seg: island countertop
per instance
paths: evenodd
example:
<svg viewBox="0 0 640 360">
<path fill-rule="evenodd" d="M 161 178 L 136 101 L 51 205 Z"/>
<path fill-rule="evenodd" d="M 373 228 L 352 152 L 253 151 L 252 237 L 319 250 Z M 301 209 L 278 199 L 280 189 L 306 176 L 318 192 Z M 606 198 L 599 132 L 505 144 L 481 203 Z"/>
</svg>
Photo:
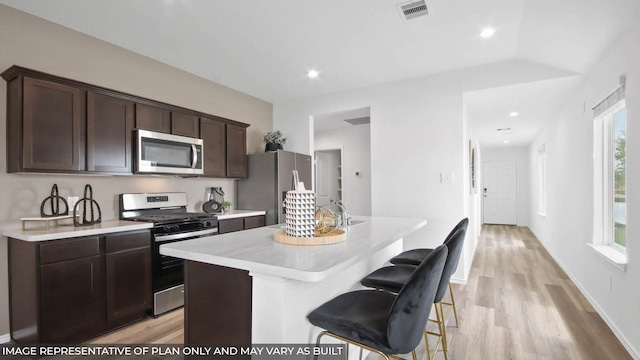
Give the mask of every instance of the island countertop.
<svg viewBox="0 0 640 360">
<path fill-rule="evenodd" d="M 318 282 L 347 269 L 348 267 L 365 259 L 416 230 L 426 225 L 426 219 L 416 219 L 380 217 L 354 217 L 354 224 L 347 228 L 347 239 L 340 243 L 328 245 L 304 246 L 282 244 L 275 241 L 273 237 L 277 231 L 281 231 L 278 226 L 271 226 L 161 245 L 160 250 L 161 254 L 194 261 L 249 271 L 250 273 L 273 276 L 309 282 Z"/>
</svg>

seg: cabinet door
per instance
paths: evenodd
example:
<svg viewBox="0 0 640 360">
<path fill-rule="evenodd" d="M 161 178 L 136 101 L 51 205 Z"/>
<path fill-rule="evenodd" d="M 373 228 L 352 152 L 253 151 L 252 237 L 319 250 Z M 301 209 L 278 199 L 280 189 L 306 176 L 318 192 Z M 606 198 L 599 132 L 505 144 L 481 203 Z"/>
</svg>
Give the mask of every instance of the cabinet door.
<svg viewBox="0 0 640 360">
<path fill-rule="evenodd" d="M 105 235 L 106 307 L 107 320 L 109 327 L 117 326 L 130 321 L 138 317 L 143 317 L 147 310 L 151 308 L 152 289 L 151 284 L 151 264 L 150 231 L 139 231 Z"/>
<path fill-rule="evenodd" d="M 107 320 L 109 323 L 116 322 L 120 319 L 130 316 L 141 315 L 151 308 L 151 299 L 152 295 L 151 282 L 151 251 L 149 247 L 131 250 L 106 255 L 106 298 Z"/>
<path fill-rule="evenodd" d="M 215 177 L 226 177 L 226 144 L 225 123 L 214 119 L 206 118 L 200 118 L 200 134 L 203 141 L 204 153 L 204 176 Z"/>
<path fill-rule="evenodd" d="M 246 140 L 246 128 L 230 124 L 226 124 L 227 158 L 227 177 L 242 178 L 247 177 Z"/>
<path fill-rule="evenodd" d="M 176 112 L 171 112 L 171 134 L 186 136 L 196 138 L 200 138 L 199 123 L 199 117 L 194 115 L 187 114 Z"/>
<path fill-rule="evenodd" d="M 24 78 L 23 121 L 23 169 L 29 170 L 77 171 L 84 170 L 85 162 L 85 105 L 84 92 L 79 89 L 68 86 L 46 81 L 29 78 Z"/>
<path fill-rule="evenodd" d="M 140 104 L 136 104 L 135 125 L 136 128 L 167 133 L 171 133 L 171 112 L 166 109 Z"/>
<path fill-rule="evenodd" d="M 132 159 L 132 132 L 134 125 L 134 106 L 133 102 L 102 94 L 92 92 L 88 92 L 87 97 L 87 171 L 122 173 L 132 173 L 131 163 Z"/>
<path fill-rule="evenodd" d="M 88 339 L 100 333 L 104 327 L 104 288 L 102 256 L 99 255 L 54 263 L 41 266 L 42 331 L 42 343 L 78 343 Z"/>
</svg>

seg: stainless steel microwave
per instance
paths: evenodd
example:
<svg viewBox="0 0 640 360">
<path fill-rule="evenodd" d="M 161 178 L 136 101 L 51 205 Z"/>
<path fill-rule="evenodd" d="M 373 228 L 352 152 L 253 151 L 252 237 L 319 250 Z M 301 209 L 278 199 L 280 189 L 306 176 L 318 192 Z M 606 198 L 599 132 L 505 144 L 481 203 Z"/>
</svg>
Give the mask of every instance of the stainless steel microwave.
<svg viewBox="0 0 640 360">
<path fill-rule="evenodd" d="M 135 134 L 136 146 L 136 150 L 135 173 L 142 173 L 173 174 L 186 175 L 199 175 L 203 174 L 203 140 L 199 139 L 138 129 Z"/>
</svg>

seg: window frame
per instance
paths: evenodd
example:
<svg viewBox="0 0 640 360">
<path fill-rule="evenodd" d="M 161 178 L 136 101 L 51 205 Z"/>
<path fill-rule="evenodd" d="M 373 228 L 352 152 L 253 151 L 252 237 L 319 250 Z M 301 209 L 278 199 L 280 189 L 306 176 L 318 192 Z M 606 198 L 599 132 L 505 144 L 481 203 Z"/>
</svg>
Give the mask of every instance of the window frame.
<svg viewBox="0 0 640 360">
<path fill-rule="evenodd" d="M 622 99 L 606 110 L 594 118 L 594 139 L 593 143 L 594 175 L 594 222 L 593 245 L 598 246 L 607 246 L 621 253 L 626 255 L 626 247 L 615 242 L 615 226 L 614 217 L 615 189 L 615 154 L 614 121 L 615 114 L 626 108 L 626 101 Z"/>
<path fill-rule="evenodd" d="M 538 187 L 538 211 L 537 211 L 540 216 L 546 216 L 546 177 L 546 147 L 544 143 L 543 145 L 538 148 L 537 157 L 537 165 Z"/>
</svg>

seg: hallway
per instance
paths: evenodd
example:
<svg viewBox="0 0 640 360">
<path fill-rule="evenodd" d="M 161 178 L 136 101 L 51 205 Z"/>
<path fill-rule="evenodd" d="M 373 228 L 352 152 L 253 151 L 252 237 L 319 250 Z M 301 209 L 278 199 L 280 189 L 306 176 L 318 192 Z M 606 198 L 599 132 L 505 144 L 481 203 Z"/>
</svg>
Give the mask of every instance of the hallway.
<svg viewBox="0 0 640 360">
<path fill-rule="evenodd" d="M 485 225 L 482 230 L 469 279 L 468 285 L 455 285 L 454 289 L 460 317 L 460 328 L 455 328 L 451 316 L 447 330 L 450 341 L 449 359 L 581 359 L 603 360 L 608 359 L 631 359 L 631 357 L 606 324 L 527 227 Z M 440 352 L 438 359 L 444 358 Z"/>
</svg>

